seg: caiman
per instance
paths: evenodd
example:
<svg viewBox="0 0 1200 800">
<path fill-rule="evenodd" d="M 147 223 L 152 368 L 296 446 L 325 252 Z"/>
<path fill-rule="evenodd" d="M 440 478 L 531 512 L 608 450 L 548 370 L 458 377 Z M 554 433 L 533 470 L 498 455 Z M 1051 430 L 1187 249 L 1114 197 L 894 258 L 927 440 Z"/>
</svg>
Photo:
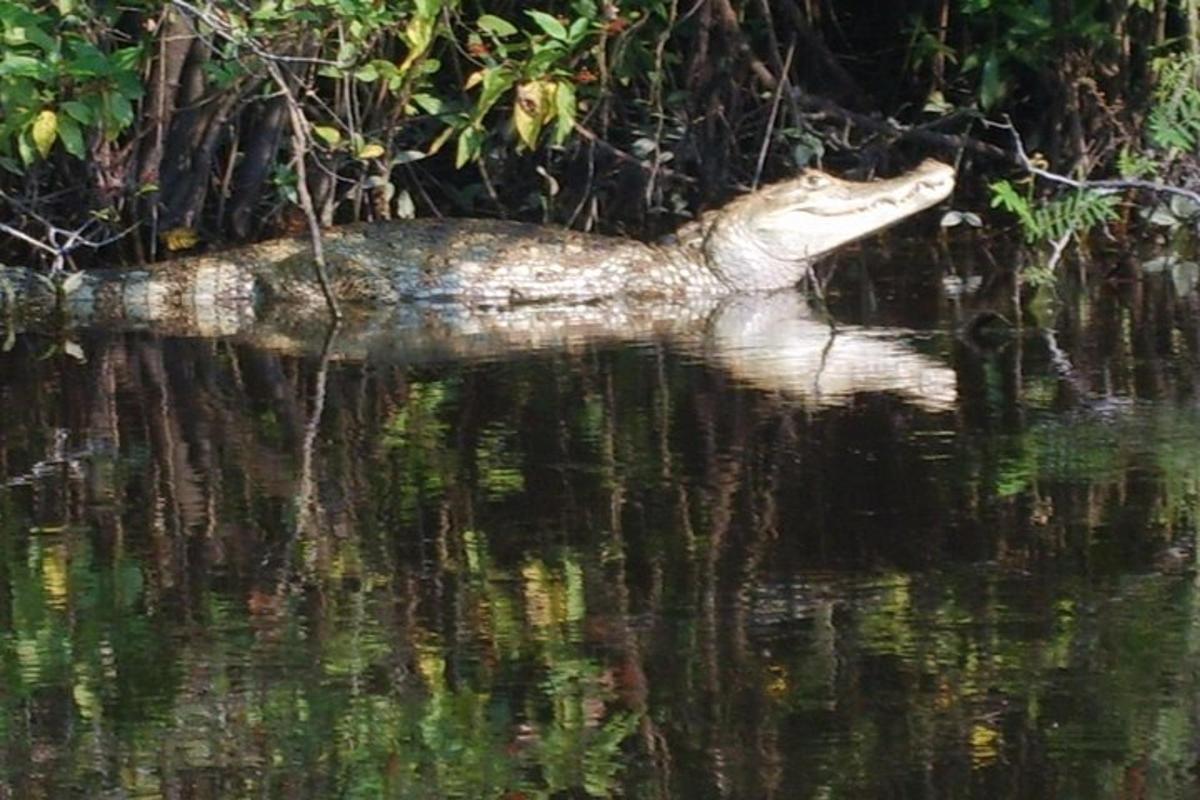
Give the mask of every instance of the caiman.
<svg viewBox="0 0 1200 800">
<path fill-rule="evenodd" d="M 514 222 L 462 219 L 432 219 L 352 224 L 325 232 L 323 242 L 334 293 L 343 304 L 369 307 L 449 303 L 471 306 L 509 306 L 528 303 L 597 301 L 609 298 L 658 300 L 699 298 L 790 287 L 803 277 L 815 258 L 927 208 L 948 196 L 954 185 L 954 168 L 930 159 L 900 177 L 870 182 L 845 181 L 815 169 L 743 196 L 683 228 L 673 244 L 654 244 Z M 214 253 L 180 258 L 137 270 L 92 269 L 68 279 L 67 312 L 81 323 L 160 323 L 201 332 L 237 319 L 239 328 L 269 305 L 297 314 L 324 310 L 325 302 L 315 275 L 311 245 L 305 237 L 278 239 Z M 10 321 L 33 323 L 56 310 L 59 293 L 40 276 L 25 268 L 0 270 L 0 301 Z"/>
</svg>

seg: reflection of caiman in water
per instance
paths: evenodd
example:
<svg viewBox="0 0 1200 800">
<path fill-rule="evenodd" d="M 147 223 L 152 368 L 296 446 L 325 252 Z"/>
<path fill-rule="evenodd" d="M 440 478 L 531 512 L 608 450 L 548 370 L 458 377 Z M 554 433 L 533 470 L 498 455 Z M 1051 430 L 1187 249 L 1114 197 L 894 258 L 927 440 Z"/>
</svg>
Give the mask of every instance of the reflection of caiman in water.
<svg viewBox="0 0 1200 800">
<path fill-rule="evenodd" d="M 505 358 L 534 351 L 560 350 L 604 342 L 663 342 L 676 351 L 691 354 L 730 373 L 736 380 L 816 407 L 843 404 L 857 393 L 891 392 L 933 410 L 950 409 L 956 398 L 956 374 L 943 363 L 912 348 L 910 332 L 894 329 L 831 325 L 813 314 L 804 295 L 791 289 L 774 292 L 732 294 L 722 298 L 693 298 L 682 304 L 648 299 L 585 304 L 549 303 L 494 308 L 447 304 L 407 304 L 350 319 L 332 340 L 333 359 L 383 363 L 414 363 Z M 325 343 L 326 327 L 271 314 L 232 334 L 232 340 L 276 353 L 317 354 Z"/>
<path fill-rule="evenodd" d="M 655 245 L 520 224 L 476 220 L 426 221 L 351 226 L 329 233 L 326 250 L 339 297 L 348 303 L 348 318 L 335 339 L 335 357 L 413 360 L 483 357 L 594 340 L 635 341 L 663 337 L 726 368 L 743 380 L 818 404 L 838 403 L 855 392 L 893 391 L 935 408 L 945 408 L 955 399 L 954 373 L 898 340 L 897 332 L 831 328 L 811 317 L 799 295 L 787 289 L 801 277 L 814 257 L 944 199 L 953 186 L 953 169 L 930 160 L 902 177 L 870 183 L 845 182 L 815 171 L 739 199 L 681 230 L 674 245 Z M 146 328 L 163 334 L 225 336 L 274 351 L 315 351 L 323 341 L 323 300 L 311 270 L 309 247 L 300 239 L 268 242 L 227 252 L 164 263 L 144 272 L 95 271 L 73 279 L 65 311 L 79 324 L 113 328 Z M 0 281 L 7 281 L 7 319 L 24 328 L 56 316 L 58 296 L 28 270 L 0 270 Z"/>
</svg>

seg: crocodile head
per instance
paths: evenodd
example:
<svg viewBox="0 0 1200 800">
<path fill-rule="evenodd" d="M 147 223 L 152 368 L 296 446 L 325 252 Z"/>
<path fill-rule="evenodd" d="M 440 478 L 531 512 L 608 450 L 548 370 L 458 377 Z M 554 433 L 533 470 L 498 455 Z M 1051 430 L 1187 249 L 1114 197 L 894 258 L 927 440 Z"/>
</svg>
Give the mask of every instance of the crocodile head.
<svg viewBox="0 0 1200 800">
<path fill-rule="evenodd" d="M 707 266 L 733 287 L 744 290 L 761 290 L 789 287 L 802 277 L 812 260 L 850 241 L 872 233 L 931 206 L 948 196 L 954 187 L 954 168 L 941 162 L 927 160 L 912 171 L 894 178 L 870 182 L 845 181 L 812 168 L 795 177 L 734 200 L 716 214 L 704 235 L 702 247 Z"/>
</svg>

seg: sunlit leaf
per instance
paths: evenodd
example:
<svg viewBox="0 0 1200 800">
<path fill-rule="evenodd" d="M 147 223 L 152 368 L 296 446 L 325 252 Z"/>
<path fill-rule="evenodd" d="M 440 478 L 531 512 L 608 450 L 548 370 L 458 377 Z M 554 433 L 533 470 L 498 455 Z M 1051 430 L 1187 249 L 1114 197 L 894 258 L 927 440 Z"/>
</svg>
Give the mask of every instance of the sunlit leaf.
<svg viewBox="0 0 1200 800">
<path fill-rule="evenodd" d="M 410 219 L 415 218 L 416 214 L 415 204 L 409 191 L 405 189 L 397 193 L 394 205 L 394 214 L 397 219 Z"/>
<path fill-rule="evenodd" d="M 414 162 L 426 158 L 428 154 L 419 150 L 403 150 L 393 155 L 391 162 L 392 166 L 396 166 Z"/>
<path fill-rule="evenodd" d="M 170 229 L 162 233 L 160 238 L 167 249 L 172 252 L 176 252 L 190 249 L 198 243 L 198 235 L 194 230 L 188 227 L 181 226 Z"/>
<path fill-rule="evenodd" d="M 48 157 L 58 133 L 58 116 L 53 110 L 45 109 L 38 114 L 31 125 L 31 135 L 32 141 L 39 155 L 43 158 Z"/>
<path fill-rule="evenodd" d="M 518 33 L 518 29 L 513 25 L 507 21 L 497 16 L 490 14 L 485 14 L 478 17 L 477 24 L 480 29 L 487 31 L 501 38 L 514 35 Z"/>
<path fill-rule="evenodd" d="M 399 68 L 402 73 L 408 71 L 417 60 L 425 53 L 432 41 L 435 28 L 435 21 L 431 18 L 416 16 L 410 20 L 405 30 L 403 38 L 410 49 L 406 58 Z"/>
<path fill-rule="evenodd" d="M 558 82 L 555 94 L 555 108 L 556 123 L 554 141 L 556 145 L 561 145 L 567 140 L 574 129 L 577 111 L 577 102 L 575 86 L 569 82 Z"/>
<path fill-rule="evenodd" d="M 79 343 L 72 341 L 67 341 L 62 346 L 63 353 L 69 357 L 80 363 L 86 363 L 87 360 L 85 352 Z"/>
<path fill-rule="evenodd" d="M 357 159 L 365 161 L 383 156 L 386 152 L 384 147 L 377 143 L 366 143 L 356 151 L 355 156 Z"/>
<path fill-rule="evenodd" d="M 330 147 L 335 147 L 341 143 L 342 139 L 341 132 L 336 128 L 331 126 L 315 125 L 312 128 L 314 134 L 318 137 Z"/>
<path fill-rule="evenodd" d="M 528 82 L 518 85 L 516 92 L 517 100 L 513 108 L 513 120 L 514 126 L 522 143 L 531 150 L 536 148 L 538 138 L 544 124 L 554 114 L 553 97 L 556 90 L 556 83 L 540 80 Z"/>
<path fill-rule="evenodd" d="M 428 151 L 428 155 L 433 155 L 439 152 L 445 144 L 458 130 L 454 127 L 447 127 L 431 142 Z"/>
<path fill-rule="evenodd" d="M 60 283 L 60 291 L 64 296 L 68 296 L 75 292 L 82 284 L 85 276 L 85 272 L 75 272 L 67 275 Z"/>
<path fill-rule="evenodd" d="M 484 137 L 483 132 L 474 127 L 466 127 L 459 136 L 456 157 L 456 167 L 460 168 L 476 160 L 481 152 Z"/>
<path fill-rule="evenodd" d="M 956 210 L 952 210 L 945 213 L 940 220 L 939 225 L 946 228 L 964 225 L 974 228 L 978 228 L 982 227 L 983 223 L 979 215 L 972 212 L 965 212 Z"/>
<path fill-rule="evenodd" d="M 560 41 L 566 41 L 568 38 L 568 32 L 561 22 L 553 16 L 542 11 L 532 10 L 526 10 L 526 14 L 547 34 L 553 38 Z"/>
</svg>

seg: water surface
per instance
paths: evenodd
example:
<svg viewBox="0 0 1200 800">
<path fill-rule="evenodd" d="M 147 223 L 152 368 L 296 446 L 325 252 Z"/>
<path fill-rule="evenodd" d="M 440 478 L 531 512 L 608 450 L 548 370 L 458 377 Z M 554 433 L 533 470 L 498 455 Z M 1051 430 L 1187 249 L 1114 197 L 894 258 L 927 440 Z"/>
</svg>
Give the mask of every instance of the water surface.
<svg viewBox="0 0 1200 800">
<path fill-rule="evenodd" d="M 1197 300 L 1165 282 L 1095 285 L 1069 293 L 1049 322 L 982 338 L 962 336 L 961 324 L 989 300 L 947 294 L 940 279 L 963 269 L 924 261 L 890 266 L 870 256 L 834 283 L 835 345 L 804 349 L 814 318 L 785 315 L 784 335 L 699 329 L 683 335 L 585 336 L 528 347 L 492 343 L 465 356 L 442 350 L 386 354 L 341 343 L 266 348 L 248 338 L 173 338 L 149 332 L 75 332 L 69 341 L 22 334 L 0 359 L 0 797 L 494 798 L 1195 797 L 1200 724 L 1200 597 L 1193 577 L 1200 432 Z"/>
</svg>

